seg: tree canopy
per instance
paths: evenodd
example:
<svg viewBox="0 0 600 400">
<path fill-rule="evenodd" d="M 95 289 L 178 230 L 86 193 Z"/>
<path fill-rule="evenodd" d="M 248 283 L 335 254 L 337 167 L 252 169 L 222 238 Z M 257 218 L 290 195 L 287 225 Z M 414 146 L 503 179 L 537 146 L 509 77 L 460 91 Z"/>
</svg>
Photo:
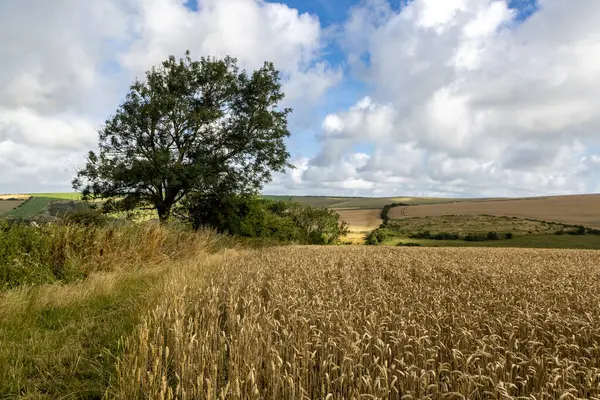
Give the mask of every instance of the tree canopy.
<svg viewBox="0 0 600 400">
<path fill-rule="evenodd" d="M 73 181 L 74 188 L 81 191 L 85 199 L 108 199 L 124 207 L 130 208 L 143 205 L 155 208 L 161 221 L 168 220 L 174 205 L 190 194 L 215 196 L 257 192 L 272 176 L 272 172 L 291 167 L 284 139 L 290 135 L 287 125 L 287 118 L 292 109 L 278 107 L 284 96 L 281 87 L 279 73 L 269 61 L 251 74 L 238 68 L 236 59 L 229 57 L 223 59 L 205 58 L 193 62 L 188 51 L 183 59 L 177 60 L 172 55 L 160 65 L 147 72 L 145 81 L 137 80 L 132 84 L 124 102 L 100 130 L 98 152 L 89 152 L 85 166 Z"/>
</svg>

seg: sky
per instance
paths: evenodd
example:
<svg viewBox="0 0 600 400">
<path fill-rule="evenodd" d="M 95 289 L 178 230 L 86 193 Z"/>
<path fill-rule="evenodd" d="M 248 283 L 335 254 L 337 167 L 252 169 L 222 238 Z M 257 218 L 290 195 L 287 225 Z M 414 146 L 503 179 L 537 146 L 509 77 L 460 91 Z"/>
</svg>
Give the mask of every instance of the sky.
<svg viewBox="0 0 600 400">
<path fill-rule="evenodd" d="M 68 192 L 74 172 L 83 165 L 87 152 L 96 148 L 98 130 L 124 99 L 131 82 L 171 55 L 182 57 L 188 48 L 194 57 L 232 55 L 244 69 L 252 70 L 271 60 L 283 74 L 284 106 L 295 109 L 289 120 L 291 135 L 287 143 L 295 169 L 276 175 L 263 191 L 270 194 L 346 196 L 435 196 L 460 197 L 523 196 L 600 192 L 600 0 L 114 0 L 92 1 L 66 0 L 0 0 L 0 193 Z"/>
</svg>

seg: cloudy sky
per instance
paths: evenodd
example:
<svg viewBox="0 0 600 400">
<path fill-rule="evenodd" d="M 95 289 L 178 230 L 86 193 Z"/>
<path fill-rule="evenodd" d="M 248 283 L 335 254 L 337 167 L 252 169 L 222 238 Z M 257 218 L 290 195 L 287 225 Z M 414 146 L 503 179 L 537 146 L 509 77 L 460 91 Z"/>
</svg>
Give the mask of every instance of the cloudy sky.
<svg viewBox="0 0 600 400">
<path fill-rule="evenodd" d="M 292 135 L 288 143 L 296 169 L 277 176 L 264 192 L 272 194 L 344 195 L 513 196 L 597 192 L 600 188 L 600 0 L 365 0 L 102 0 L 0 0 L 0 193 L 70 191 L 70 181 L 86 152 L 96 146 L 98 128 L 123 100 L 131 81 L 170 55 L 182 56 L 188 48 L 194 57 L 233 55 L 245 69 L 255 69 L 269 59 L 285 76 L 286 105 L 295 109 L 290 121 Z"/>
</svg>

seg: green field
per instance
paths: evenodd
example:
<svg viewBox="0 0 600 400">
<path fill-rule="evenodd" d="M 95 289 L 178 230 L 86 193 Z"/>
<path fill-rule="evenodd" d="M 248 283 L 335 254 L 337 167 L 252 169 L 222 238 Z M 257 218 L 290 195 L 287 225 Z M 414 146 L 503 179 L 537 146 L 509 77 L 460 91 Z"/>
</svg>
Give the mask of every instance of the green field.
<svg viewBox="0 0 600 400">
<path fill-rule="evenodd" d="M 30 194 L 31 196 L 36 197 L 52 198 L 60 200 L 81 200 L 81 195 L 82 194 L 73 192 L 74 193 L 40 193 Z"/>
<path fill-rule="evenodd" d="M 51 203 L 55 201 L 68 200 L 81 200 L 81 194 L 77 193 L 36 193 L 34 194 L 28 194 L 32 197 L 23 203 L 18 207 L 6 212 L 6 216 L 10 217 L 27 219 L 39 214 Z"/>
<path fill-rule="evenodd" d="M 491 231 L 502 233 L 510 232 L 516 235 L 547 234 L 553 234 L 558 230 L 568 230 L 569 228 L 562 224 L 557 223 L 525 219 L 513 217 L 509 217 L 485 215 L 445 215 L 441 216 L 437 216 L 415 217 L 390 220 L 386 229 L 398 235 L 408 235 L 412 233 L 428 231 L 434 234 L 444 232 L 462 234 L 486 234 Z"/>
</svg>

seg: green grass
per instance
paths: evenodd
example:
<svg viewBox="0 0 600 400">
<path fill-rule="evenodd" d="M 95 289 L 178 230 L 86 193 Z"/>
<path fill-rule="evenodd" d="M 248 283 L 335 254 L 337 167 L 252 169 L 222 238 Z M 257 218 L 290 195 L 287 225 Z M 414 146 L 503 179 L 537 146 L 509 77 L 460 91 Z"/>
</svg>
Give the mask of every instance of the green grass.
<svg viewBox="0 0 600 400">
<path fill-rule="evenodd" d="M 494 241 L 474 242 L 469 242 L 461 240 L 431 240 L 421 239 L 395 238 L 387 240 L 382 244 L 395 246 L 399 243 L 418 243 L 426 247 L 496 247 L 534 248 L 575 249 L 587 249 L 600 250 L 600 236 L 594 235 L 550 235 L 530 235 L 516 236 L 512 239 L 508 240 L 507 239 Z"/>
<path fill-rule="evenodd" d="M 238 242 L 209 230 L 192 231 L 176 226 L 165 226 L 157 224 L 139 224 L 99 227 L 53 224 L 37 228 L 26 225 L 0 224 L 0 398 L 71 399 L 79 398 L 100 399 L 108 388 L 109 382 L 115 371 L 115 359 L 119 354 L 121 337 L 131 333 L 140 322 L 139 316 L 147 312 L 163 291 L 162 278 L 165 274 L 178 274 L 185 265 L 210 260 L 213 254 L 223 249 L 238 246 Z"/>
<path fill-rule="evenodd" d="M 491 231 L 502 233 L 510 232 L 517 235 L 525 234 L 552 234 L 561 229 L 567 230 L 570 229 L 562 224 L 550 222 L 531 220 L 509 217 L 486 215 L 447 215 L 443 216 L 436 216 L 414 217 L 390 220 L 387 226 L 387 229 L 401 235 L 406 235 L 413 233 L 428 231 L 433 234 L 442 232 L 457 233 L 463 236 L 466 234 L 486 234 Z"/>
<path fill-rule="evenodd" d="M 6 215 L 11 217 L 27 219 L 39 214 L 51 203 L 55 201 L 68 200 L 80 200 L 82 196 L 78 193 L 38 193 L 36 194 L 30 194 L 32 197 L 18 207 L 7 213 Z"/>
<path fill-rule="evenodd" d="M 12 217 L 21 218 L 25 219 L 30 218 L 42 212 L 50 203 L 54 201 L 61 200 L 60 198 L 37 196 L 33 196 L 28 200 L 20 205 L 19 207 L 14 209 L 6 215 Z"/>
<path fill-rule="evenodd" d="M 37 197 L 50 198 L 62 200 L 81 200 L 81 193 L 77 193 L 73 192 L 75 193 L 41 193 L 29 194 L 33 197 Z"/>
<path fill-rule="evenodd" d="M 139 322 L 140 315 L 148 309 L 151 300 L 157 292 L 160 273 L 156 271 L 142 274 L 129 274 L 120 272 L 118 276 L 94 279 L 71 286 L 45 286 L 9 292 L 0 298 L 0 385 L 0 398 L 73 399 L 101 399 L 115 370 L 115 359 L 120 353 L 119 342 L 122 337 L 131 332 Z"/>
</svg>

